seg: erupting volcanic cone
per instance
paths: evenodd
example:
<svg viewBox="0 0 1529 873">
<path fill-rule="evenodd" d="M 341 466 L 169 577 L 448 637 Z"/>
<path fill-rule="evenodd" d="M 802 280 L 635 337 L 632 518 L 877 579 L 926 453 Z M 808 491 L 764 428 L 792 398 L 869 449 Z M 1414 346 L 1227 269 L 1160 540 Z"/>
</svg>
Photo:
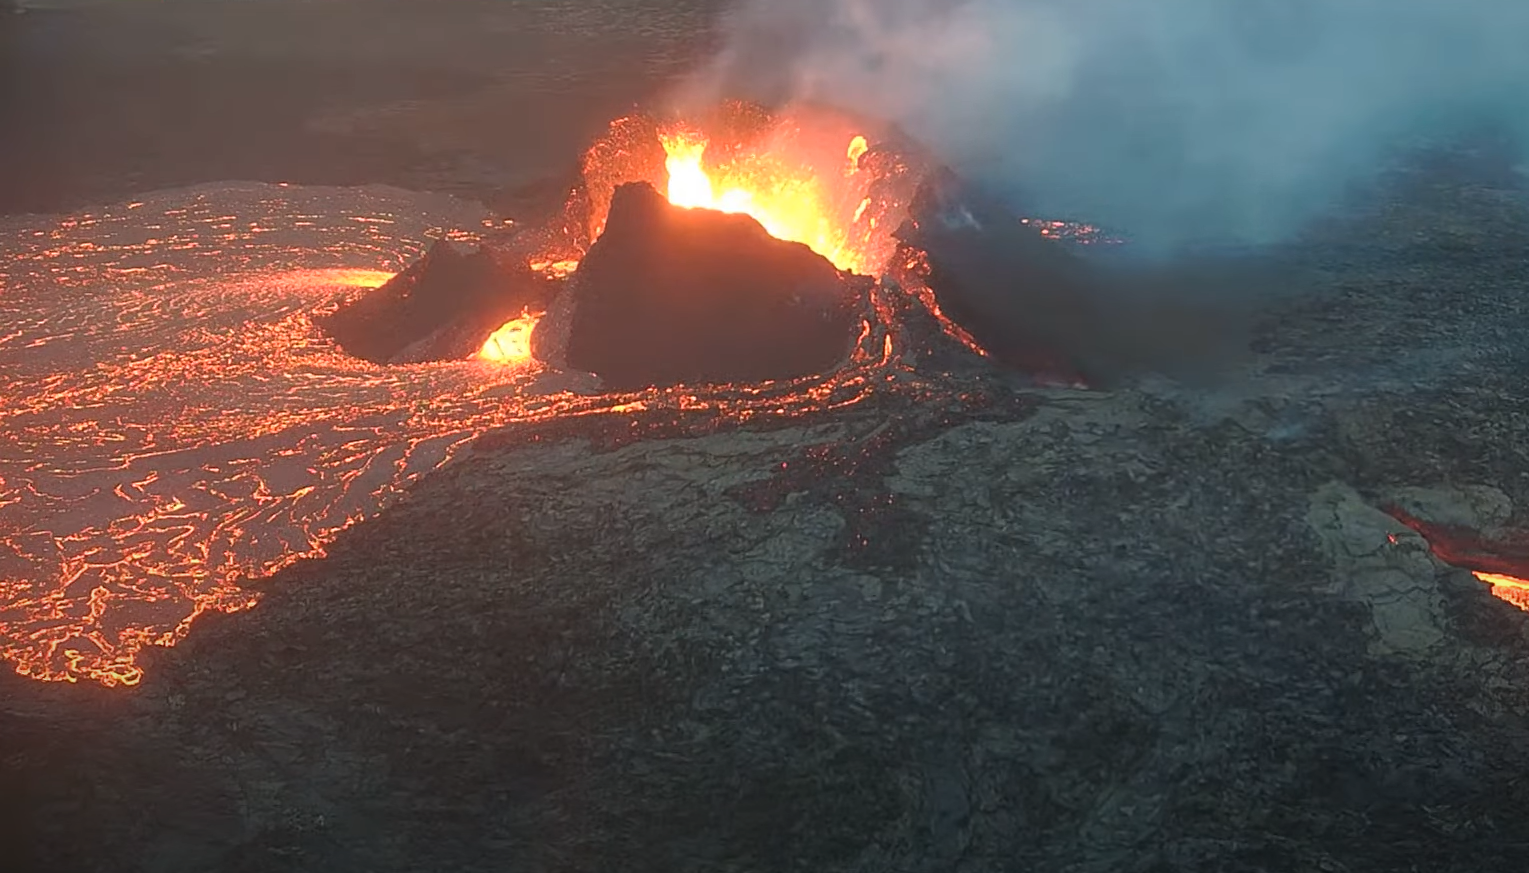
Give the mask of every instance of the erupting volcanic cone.
<svg viewBox="0 0 1529 873">
<path fill-rule="evenodd" d="M 486 249 L 463 255 L 451 242 L 437 242 L 426 255 L 382 286 L 319 321 L 319 325 L 348 355 L 381 364 L 463 359 L 473 355 L 495 329 L 526 311 L 544 311 L 558 284 L 533 273 L 524 263 L 498 258 Z"/>
<path fill-rule="evenodd" d="M 564 357 L 569 366 L 596 373 L 610 387 L 620 389 L 658 385 L 751 382 L 790 378 L 828 371 L 844 360 L 857 334 L 856 284 L 807 246 L 775 239 L 753 217 L 673 206 L 648 183 L 632 183 L 616 189 L 603 235 L 589 250 L 573 283 L 574 304 Z"/>
</svg>

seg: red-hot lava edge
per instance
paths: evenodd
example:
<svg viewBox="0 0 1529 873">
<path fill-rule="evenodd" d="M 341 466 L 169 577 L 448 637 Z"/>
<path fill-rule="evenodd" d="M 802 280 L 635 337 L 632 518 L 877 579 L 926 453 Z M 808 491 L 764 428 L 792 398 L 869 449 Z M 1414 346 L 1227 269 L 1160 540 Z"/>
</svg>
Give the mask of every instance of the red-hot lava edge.
<svg viewBox="0 0 1529 873">
<path fill-rule="evenodd" d="M 1386 512 L 1423 537 L 1436 557 L 1445 563 L 1471 571 L 1480 581 L 1491 586 L 1494 596 L 1529 612 L 1529 539 L 1517 541 L 1493 541 L 1472 530 L 1428 523 L 1394 506 L 1386 508 Z"/>
<path fill-rule="evenodd" d="M 786 382 L 584 395 L 568 388 L 571 380 L 535 361 L 472 360 L 384 367 L 342 355 L 315 327 L 315 318 L 374 287 L 419 255 L 432 237 L 492 242 L 487 226 L 480 212 L 444 198 L 388 190 L 229 185 L 179 191 L 62 219 L 0 220 L 0 556 L 0 654 L 20 674 L 38 679 L 136 685 L 144 647 L 174 645 L 201 613 L 244 610 L 259 600 L 248 584 L 304 558 L 317 557 L 345 529 L 382 511 L 413 483 L 492 431 L 484 445 L 582 432 L 642 435 L 701 432 L 840 409 L 878 397 L 975 410 L 991 404 L 958 397 L 946 381 L 916 372 L 910 353 L 948 342 L 981 351 L 943 316 L 919 278 L 918 254 L 898 250 L 891 237 L 922 170 L 906 151 L 881 147 L 877 132 L 835 115 L 774 118 L 734 106 L 696 124 L 668 129 L 646 117 L 621 119 L 587 152 L 583 178 L 561 216 L 499 241 L 552 275 L 572 268 L 599 232 L 612 190 L 626 180 L 663 183 L 670 170 L 664 135 L 696 155 L 698 129 L 711 150 L 702 161 L 715 190 L 685 196 L 718 198 L 728 209 L 809 203 L 786 216 L 844 264 L 901 280 L 873 285 L 865 301 L 859 341 L 842 367 L 829 374 Z"/>
</svg>

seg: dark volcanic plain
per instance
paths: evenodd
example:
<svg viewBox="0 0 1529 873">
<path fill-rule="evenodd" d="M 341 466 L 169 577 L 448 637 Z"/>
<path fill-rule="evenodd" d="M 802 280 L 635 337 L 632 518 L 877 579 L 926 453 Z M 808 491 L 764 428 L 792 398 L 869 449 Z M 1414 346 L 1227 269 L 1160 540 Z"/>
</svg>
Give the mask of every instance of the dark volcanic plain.
<svg viewBox="0 0 1529 873">
<path fill-rule="evenodd" d="M 0 213 L 55 212 L 120 199 L 134 193 L 209 181 L 238 180 L 344 185 L 378 183 L 454 193 L 489 202 L 540 191 L 536 183 L 574 168 L 581 148 L 613 118 L 672 82 L 708 45 L 708 19 L 720 0 L 451 0 L 255 0 L 251 2 L 68 0 L 27 0 L 41 9 L 0 20 Z"/>
<path fill-rule="evenodd" d="M 267 597 L 251 612 L 202 620 L 184 644 L 155 654 L 138 689 L 50 686 L 0 675 L 0 846 L 7 871 L 186 871 L 1191 871 L 1509 873 L 1529 859 L 1529 655 L 1526 617 L 1462 571 L 1442 565 L 1380 506 L 1503 533 L 1529 529 L 1529 200 L 1517 176 L 1461 153 L 1390 175 L 1384 188 L 1247 270 L 1301 278 L 1261 309 L 1252 358 L 1198 388 L 1138 379 L 1106 391 L 1036 390 L 1014 376 L 971 370 L 950 378 L 1002 402 L 955 410 L 887 395 L 841 411 L 704 434 L 617 440 L 593 427 L 534 443 L 504 432 L 311 562 L 259 584 Z M 581 138 L 683 65 L 707 40 L 700 5 L 625 3 L 634 38 L 587 5 L 337 2 L 157 3 L 31 13 L 5 24 L 0 206 L 9 211 L 65 209 L 152 188 L 234 177 L 324 183 L 380 182 L 491 199 L 563 169 Z M 821 477 L 783 478 L 781 463 L 816 465 Z"/>
</svg>

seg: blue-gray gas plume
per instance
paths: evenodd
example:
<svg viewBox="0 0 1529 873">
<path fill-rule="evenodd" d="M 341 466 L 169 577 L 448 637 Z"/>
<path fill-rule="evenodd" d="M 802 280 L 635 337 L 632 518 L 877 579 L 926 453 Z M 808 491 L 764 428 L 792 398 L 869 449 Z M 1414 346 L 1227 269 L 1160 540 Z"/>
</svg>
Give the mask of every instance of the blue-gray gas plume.
<svg viewBox="0 0 1529 873">
<path fill-rule="evenodd" d="M 1280 240 L 1374 172 L 1396 149 L 1425 143 L 1484 122 L 1509 130 L 1529 129 L 1529 3 L 1524 0 L 740 0 L 724 18 L 722 51 L 691 83 L 690 97 L 742 94 L 777 101 L 800 99 L 843 105 L 897 121 L 964 171 L 1034 211 L 1086 217 L 1119 227 L 1149 248 L 1210 241 L 1256 243 Z"/>
</svg>

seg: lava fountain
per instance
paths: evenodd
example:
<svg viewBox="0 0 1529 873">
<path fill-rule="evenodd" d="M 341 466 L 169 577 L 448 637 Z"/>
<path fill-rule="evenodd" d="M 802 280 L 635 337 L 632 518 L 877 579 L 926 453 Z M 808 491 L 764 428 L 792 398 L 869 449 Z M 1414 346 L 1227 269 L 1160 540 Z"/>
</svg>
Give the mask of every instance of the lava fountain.
<svg viewBox="0 0 1529 873">
<path fill-rule="evenodd" d="M 850 234 L 854 219 L 847 225 L 828 205 L 827 180 L 835 177 L 803 165 L 792 166 L 774 150 L 710 170 L 704 165 L 709 138 L 694 129 L 678 128 L 661 133 L 660 138 L 666 153 L 667 199 L 676 206 L 746 214 L 758 221 L 770 234 L 780 239 L 804 243 L 841 269 L 873 275 L 878 269 L 864 251 L 853 244 Z M 869 149 L 865 137 L 856 133 L 846 142 L 844 164 L 839 175 L 851 179 L 858 170 L 858 160 Z M 856 205 L 861 214 L 871 201 L 867 194 Z"/>
</svg>

